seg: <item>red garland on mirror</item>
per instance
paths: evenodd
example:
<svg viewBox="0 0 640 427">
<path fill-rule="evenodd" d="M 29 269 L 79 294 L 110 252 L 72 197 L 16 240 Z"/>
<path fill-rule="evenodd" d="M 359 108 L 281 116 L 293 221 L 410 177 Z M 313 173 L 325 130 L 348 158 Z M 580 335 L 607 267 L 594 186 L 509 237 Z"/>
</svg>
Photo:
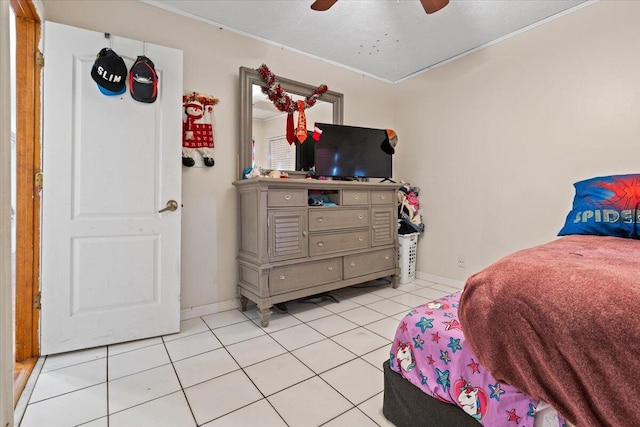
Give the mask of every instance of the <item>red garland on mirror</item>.
<svg viewBox="0 0 640 427">
<path fill-rule="evenodd" d="M 273 103 L 279 111 L 288 113 L 287 121 L 286 138 L 290 145 L 295 142 L 295 132 L 293 124 L 293 113 L 297 111 L 300 113 L 298 126 L 302 125 L 299 121 L 304 120 L 304 109 L 312 107 L 320 96 L 328 90 L 327 85 L 323 84 L 319 86 L 316 90 L 303 101 L 295 101 L 288 95 L 277 80 L 276 77 L 264 63 L 257 70 L 267 85 L 267 87 L 262 87 L 262 90 Z M 306 138 L 306 134 L 305 137 L 300 140 L 301 144 Z"/>
</svg>

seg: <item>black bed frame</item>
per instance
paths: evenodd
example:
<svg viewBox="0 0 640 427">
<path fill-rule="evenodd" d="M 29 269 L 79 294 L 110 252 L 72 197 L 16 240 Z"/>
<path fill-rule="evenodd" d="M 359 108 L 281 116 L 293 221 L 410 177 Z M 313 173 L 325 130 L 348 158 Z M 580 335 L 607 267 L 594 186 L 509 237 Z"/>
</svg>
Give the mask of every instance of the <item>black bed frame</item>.
<svg viewBox="0 0 640 427">
<path fill-rule="evenodd" d="M 479 423 L 457 406 L 443 402 L 431 397 L 412 384 L 390 368 L 388 360 L 383 363 L 384 382 L 383 415 L 398 427 L 432 426 L 437 427 L 478 427 Z"/>
</svg>

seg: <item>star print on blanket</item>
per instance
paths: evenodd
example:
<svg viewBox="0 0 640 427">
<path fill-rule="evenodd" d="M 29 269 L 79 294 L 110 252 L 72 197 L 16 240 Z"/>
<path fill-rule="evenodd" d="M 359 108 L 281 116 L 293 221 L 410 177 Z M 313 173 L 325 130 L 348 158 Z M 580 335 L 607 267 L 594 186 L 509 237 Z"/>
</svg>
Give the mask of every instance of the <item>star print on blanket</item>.
<svg viewBox="0 0 640 427">
<path fill-rule="evenodd" d="M 407 314 L 398 326 L 390 352 L 390 367 L 431 397 L 457 405 L 483 425 L 493 427 L 532 427 L 538 402 L 514 388 L 499 382 L 482 366 L 467 345 L 458 317 L 458 307 L 461 291 L 427 303 L 416 308 Z M 564 426 L 563 420 L 557 418 L 553 423 L 544 425 Z"/>
</svg>

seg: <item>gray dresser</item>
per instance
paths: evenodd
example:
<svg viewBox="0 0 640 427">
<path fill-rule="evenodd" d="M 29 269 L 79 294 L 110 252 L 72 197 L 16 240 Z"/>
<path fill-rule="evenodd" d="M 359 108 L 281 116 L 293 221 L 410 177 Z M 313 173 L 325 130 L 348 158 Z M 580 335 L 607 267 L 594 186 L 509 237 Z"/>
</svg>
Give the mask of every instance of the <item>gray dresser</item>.
<svg viewBox="0 0 640 427">
<path fill-rule="evenodd" d="M 240 298 L 243 311 L 247 309 L 248 299 L 256 303 L 263 328 L 268 326 L 273 304 L 313 295 L 383 277 L 390 276 L 394 287 L 398 287 L 397 184 L 296 179 L 255 178 L 233 182 L 238 192 L 240 220 L 240 241 L 238 257 Z M 309 196 L 320 194 L 336 206 L 309 206 Z"/>
</svg>

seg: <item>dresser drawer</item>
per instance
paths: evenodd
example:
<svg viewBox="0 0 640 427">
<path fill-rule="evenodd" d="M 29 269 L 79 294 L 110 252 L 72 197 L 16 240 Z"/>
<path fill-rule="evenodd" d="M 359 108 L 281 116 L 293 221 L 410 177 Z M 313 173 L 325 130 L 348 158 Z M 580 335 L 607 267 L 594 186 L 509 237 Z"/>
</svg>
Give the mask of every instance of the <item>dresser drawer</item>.
<svg viewBox="0 0 640 427">
<path fill-rule="evenodd" d="M 370 196 L 369 191 L 355 190 L 342 190 L 342 205 L 346 206 L 355 205 L 368 205 Z"/>
<path fill-rule="evenodd" d="M 331 208 L 325 207 L 323 208 L 309 208 L 309 231 L 316 231 L 347 228 L 364 227 L 369 225 L 369 208 Z"/>
<path fill-rule="evenodd" d="M 383 191 L 371 191 L 371 204 L 376 205 L 395 204 L 397 199 L 397 192 L 392 190 L 387 190 Z"/>
<path fill-rule="evenodd" d="M 370 246 L 370 232 L 368 228 L 355 231 L 351 231 L 336 233 L 331 233 L 313 234 L 309 236 L 309 255 L 314 256 L 367 248 Z"/>
<path fill-rule="evenodd" d="M 337 281 L 342 279 L 342 258 L 334 258 L 332 259 L 324 260 L 305 263 L 282 267 L 274 267 L 269 274 L 269 287 L 271 295 L 275 295 L 309 287 Z"/>
<path fill-rule="evenodd" d="M 306 190 L 302 189 L 269 189 L 267 198 L 269 207 L 277 207 L 300 206 L 307 206 L 308 203 Z"/>
<path fill-rule="evenodd" d="M 384 270 L 394 268 L 397 256 L 394 248 L 386 249 L 362 254 L 345 256 L 344 259 L 344 278 L 347 279 L 364 275 L 366 274 Z"/>
</svg>

